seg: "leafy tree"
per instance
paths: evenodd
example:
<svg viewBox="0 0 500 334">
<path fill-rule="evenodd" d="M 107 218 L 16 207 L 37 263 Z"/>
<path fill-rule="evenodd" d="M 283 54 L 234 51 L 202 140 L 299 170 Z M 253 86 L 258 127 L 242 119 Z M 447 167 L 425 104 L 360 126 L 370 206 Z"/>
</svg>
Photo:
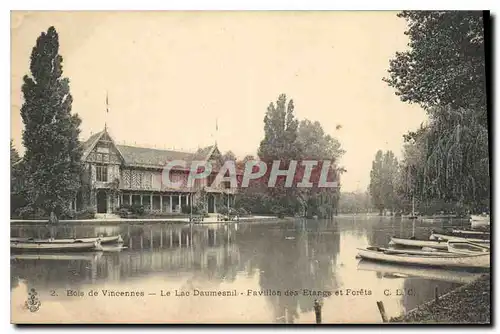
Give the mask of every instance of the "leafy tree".
<svg viewBox="0 0 500 334">
<path fill-rule="evenodd" d="M 300 155 L 300 148 L 296 144 L 298 133 L 298 122 L 295 118 L 294 113 L 294 105 L 292 99 L 287 103 L 287 99 L 285 94 L 281 94 L 275 104 L 270 102 L 264 120 L 264 138 L 261 142 L 258 151 L 258 155 L 261 160 L 266 162 L 276 160 L 286 160 L 297 159 Z"/>
<path fill-rule="evenodd" d="M 486 103 L 484 39 L 484 25 L 482 12 L 455 11 L 451 12 L 430 11 L 404 11 L 398 15 L 408 21 L 409 51 L 395 53 L 396 57 L 390 61 L 389 78 L 383 79 L 391 86 L 395 88 L 402 101 L 420 104 L 429 114 L 429 123 L 417 130 L 405 136 L 404 156 L 400 169 L 402 183 L 397 192 L 406 199 L 414 195 L 420 200 L 427 211 L 446 210 L 458 212 L 465 209 L 481 211 L 489 210 L 490 185 L 489 168 L 488 123 Z"/>
<path fill-rule="evenodd" d="M 392 151 L 388 151 L 384 154 L 380 149 L 376 154 L 375 159 L 372 163 L 372 168 L 370 174 L 370 180 L 369 191 L 372 198 L 372 203 L 379 211 L 381 216 L 385 208 L 394 211 L 398 204 L 396 196 L 395 182 L 397 179 L 398 167 L 398 163 Z"/>
<path fill-rule="evenodd" d="M 478 119 L 479 115 L 471 110 L 455 110 L 450 108 L 443 107 L 433 111 L 428 129 L 426 141 L 426 151 L 423 175 L 423 190 L 428 198 L 438 198 L 447 202 L 451 201 L 457 203 L 458 207 L 468 206 L 468 209 L 479 210 L 489 210 L 490 185 L 488 137 L 488 129 Z"/>
<path fill-rule="evenodd" d="M 257 159 L 252 155 L 246 155 L 242 161 L 244 164 L 249 161 L 253 161 Z"/>
<path fill-rule="evenodd" d="M 320 123 L 307 120 L 299 122 L 295 118 L 293 100 L 288 101 L 283 93 L 275 103 L 270 104 L 264 119 L 264 137 L 260 144 L 258 151 L 258 159 L 267 164 L 267 174 L 258 180 L 251 182 L 249 187 L 242 189 L 237 197 L 235 207 L 242 207 L 251 212 L 267 213 L 271 212 L 280 216 L 287 214 L 291 215 L 301 212 L 306 208 L 308 215 L 331 216 L 339 198 L 338 189 L 318 189 L 317 185 L 322 167 L 322 160 L 328 160 L 335 163 L 344 153 L 338 140 L 325 133 Z M 292 187 L 285 187 L 285 177 L 278 177 L 275 188 L 268 188 L 267 184 L 272 167 L 272 163 L 276 160 L 280 161 L 280 169 L 288 169 L 291 160 L 298 161 Z M 309 188 L 301 188 L 296 185 L 303 180 L 305 169 L 301 162 L 301 160 L 319 160 L 311 175 L 310 180 L 317 187 Z M 333 166 L 330 170 L 328 181 L 338 180 L 340 174 L 345 171 L 342 167 Z M 243 166 L 246 161 L 255 160 L 253 156 L 247 156 L 238 166 Z"/>
<path fill-rule="evenodd" d="M 322 167 L 322 161 L 331 161 L 335 165 L 345 152 L 342 148 L 339 141 L 326 133 L 319 122 L 312 122 L 306 119 L 301 121 L 299 125 L 297 141 L 302 153 L 301 160 L 314 160 L 318 161 L 318 165 L 313 169 L 310 180 L 313 184 L 318 182 Z M 332 216 L 333 211 L 333 207 L 337 207 L 340 188 L 329 188 L 321 189 L 316 186 L 311 188 L 303 188 L 299 189 L 299 194 L 307 205 L 307 214 L 310 216 L 316 215 L 321 217 Z M 344 168 L 334 165 L 332 172 L 332 177 L 339 181 L 340 174 L 344 172 Z M 302 166 L 298 166 L 297 182 L 302 180 L 304 171 Z"/>
<path fill-rule="evenodd" d="M 19 154 L 17 150 L 14 146 L 13 144 L 13 140 L 11 138 L 10 143 L 10 160 L 11 166 L 13 166 L 18 163 L 21 159 Z"/>
<path fill-rule="evenodd" d="M 379 210 L 381 216 L 384 209 L 384 205 L 383 196 L 381 191 L 383 182 L 383 154 L 382 150 L 378 150 L 376 154 L 375 159 L 372 163 L 372 168 L 370 174 L 370 181 L 369 190 L 372 200 L 373 205 Z"/>
<path fill-rule="evenodd" d="M 69 210 L 69 202 L 75 197 L 80 185 L 80 177 L 82 170 L 81 158 L 82 150 L 78 140 L 80 120 L 77 114 L 71 114 L 72 97 L 69 90 L 69 80 L 62 77 L 62 57 L 59 53 L 59 39 L 55 27 L 50 27 L 47 32 L 43 32 L 38 38 L 32 51 L 30 68 L 31 76 L 24 75 L 22 90 L 24 98 L 21 114 L 25 128 L 23 132 L 23 143 L 26 149 L 24 157 L 26 176 L 27 205 L 23 213 L 32 213 L 40 210 L 45 214 L 50 214 L 52 223 L 57 221 L 57 217 Z"/>
<path fill-rule="evenodd" d="M 409 38 L 409 50 L 402 52 L 397 52 L 395 58 L 390 61 L 389 77 L 384 79 L 390 86 L 395 88 L 402 101 L 419 104 L 426 109 L 438 105 L 449 105 L 453 108 L 468 108 L 476 106 L 486 106 L 484 40 L 483 16 L 482 12 L 464 11 L 403 11 L 397 15 L 403 18 L 408 22 L 408 29 L 405 33 Z"/>
<path fill-rule="evenodd" d="M 299 124 L 297 141 L 302 150 L 303 156 L 305 155 L 309 158 L 314 159 L 328 159 L 336 162 L 345 152 L 341 147 L 340 141 L 325 133 L 324 130 L 319 122 L 312 122 L 306 119 L 301 121 Z"/>
<path fill-rule="evenodd" d="M 11 194 L 18 191 L 20 184 L 21 180 L 21 176 L 22 160 L 19 155 L 18 151 L 16 149 L 13 145 L 13 142 L 11 138 L 10 145 L 10 157 L 11 179 Z"/>
<path fill-rule="evenodd" d="M 261 178 L 261 182 L 267 183 L 267 178 L 271 170 L 273 161 L 277 160 L 281 161 L 280 169 L 288 168 L 291 160 L 298 160 L 301 155 L 301 149 L 297 142 L 298 130 L 298 122 L 295 117 L 293 99 L 288 102 L 285 94 L 281 94 L 275 104 L 270 102 L 264 120 L 264 138 L 261 142 L 258 151 L 259 159 L 268 165 L 267 177 Z M 268 195 L 272 201 L 273 211 L 281 214 L 286 211 L 286 213 L 293 214 L 297 207 L 299 206 L 296 189 L 284 187 L 285 179 L 279 177 L 274 188 L 267 188 Z"/>
<path fill-rule="evenodd" d="M 383 199 L 385 208 L 389 208 L 393 213 L 398 206 L 398 202 L 396 194 L 396 181 L 398 177 L 398 164 L 397 160 L 392 151 L 387 151 L 384 156 L 383 161 L 383 179 L 381 192 Z"/>
<path fill-rule="evenodd" d="M 224 154 L 223 154 L 221 158 L 223 162 L 228 161 L 236 161 L 237 159 L 235 154 L 231 151 L 228 151 Z"/>
<path fill-rule="evenodd" d="M 371 208 L 370 203 L 370 196 L 368 192 L 343 192 L 340 194 L 339 207 L 339 212 L 344 213 L 364 213 L 369 212 Z"/>
<path fill-rule="evenodd" d="M 14 146 L 12 140 L 10 142 L 10 160 L 11 176 L 10 185 L 11 211 L 11 215 L 16 213 L 18 209 L 26 204 L 24 199 L 23 188 L 23 165 L 22 160 L 18 152 Z"/>
</svg>

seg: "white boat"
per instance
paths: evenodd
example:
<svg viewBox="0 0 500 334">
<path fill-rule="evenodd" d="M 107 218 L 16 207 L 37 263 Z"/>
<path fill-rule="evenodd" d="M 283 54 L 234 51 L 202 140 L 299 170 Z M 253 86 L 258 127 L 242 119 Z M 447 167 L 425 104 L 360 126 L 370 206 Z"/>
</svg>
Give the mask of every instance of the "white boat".
<svg viewBox="0 0 500 334">
<path fill-rule="evenodd" d="M 57 253 L 37 253 L 15 254 L 10 256 L 11 260 L 43 260 L 66 261 L 77 261 L 75 260 L 83 261 L 87 261 L 98 260 L 102 256 L 103 252 L 93 252 L 95 253 L 90 252 L 73 253 L 69 254 Z"/>
<path fill-rule="evenodd" d="M 442 223 L 447 221 L 447 219 L 443 218 L 423 218 L 420 220 L 424 223 Z"/>
<path fill-rule="evenodd" d="M 480 231 L 468 230 L 452 229 L 452 233 L 458 235 L 466 237 L 469 236 L 479 236 L 490 237 L 490 232 L 488 231 Z"/>
<path fill-rule="evenodd" d="M 401 275 L 412 277 L 419 277 L 431 280 L 436 280 L 464 284 L 471 283 L 483 275 L 483 273 L 479 273 L 469 272 L 461 270 L 457 270 L 438 268 L 429 267 L 424 270 L 421 268 L 413 266 L 408 266 L 397 264 L 381 262 L 376 262 L 363 259 L 358 262 L 358 270 L 379 272 L 384 274 Z"/>
<path fill-rule="evenodd" d="M 430 249 L 426 250 L 422 249 L 421 250 L 407 249 L 398 249 L 388 248 L 378 247 L 374 247 L 370 246 L 372 247 L 367 247 L 368 250 L 380 251 L 384 252 L 388 254 L 399 254 L 420 255 L 429 255 L 431 254 L 437 256 L 455 256 L 455 255 L 447 251 L 446 252 L 438 251 L 434 249 Z"/>
<path fill-rule="evenodd" d="M 435 240 L 425 240 L 411 239 L 392 237 L 390 243 L 388 244 L 393 245 L 397 245 L 409 247 L 420 247 L 418 248 L 427 247 L 436 249 L 447 250 L 447 242 L 445 241 Z"/>
<path fill-rule="evenodd" d="M 490 219 L 490 215 L 486 214 L 482 213 L 484 214 L 478 215 L 470 215 L 470 220 L 473 221 L 489 221 Z"/>
<path fill-rule="evenodd" d="M 41 243 L 39 244 L 46 243 L 56 244 L 77 243 L 81 242 L 86 243 L 97 242 L 98 240 L 101 244 L 112 243 L 123 243 L 123 240 L 120 234 L 115 236 L 101 236 L 97 237 L 75 238 L 70 238 L 56 239 L 52 238 L 46 239 L 22 238 L 17 237 L 15 238 L 11 238 L 11 242 L 35 243 Z"/>
<path fill-rule="evenodd" d="M 472 238 L 467 238 L 448 235 L 441 234 L 437 233 L 432 233 L 429 238 L 430 240 L 434 240 L 451 241 L 451 240 L 458 241 L 469 242 L 474 243 L 483 244 L 489 247 L 490 243 L 490 240 L 486 239 Z"/>
<path fill-rule="evenodd" d="M 490 268 L 490 254 L 470 255 L 456 254 L 456 256 L 445 256 L 433 255 L 431 251 L 426 255 L 394 254 L 390 254 L 380 251 L 365 249 L 358 249 L 359 253 L 358 254 L 361 258 L 378 261 L 411 265 L 446 267 L 467 268 Z"/>
<path fill-rule="evenodd" d="M 485 254 L 485 253 L 489 254 L 490 252 L 490 248 L 484 245 L 480 244 L 478 244 L 466 241 L 459 241 L 452 240 L 448 241 L 448 251 L 452 253 L 459 254 L 472 254 L 470 255 L 479 254 Z"/>
<path fill-rule="evenodd" d="M 489 219 L 487 220 L 472 220 L 470 221 L 472 230 L 473 229 L 477 229 L 487 227 L 491 226 L 490 225 L 490 221 Z"/>
<path fill-rule="evenodd" d="M 484 213 L 480 215 L 470 215 L 470 220 L 471 226 L 473 229 L 485 227 L 490 226 L 490 215 L 485 213 Z"/>
<path fill-rule="evenodd" d="M 16 251 L 60 251 L 64 252 L 75 251 L 101 251 L 101 246 L 98 241 L 96 242 L 82 242 L 60 243 L 45 243 L 23 242 L 11 242 L 10 245 L 11 250 Z"/>
<path fill-rule="evenodd" d="M 107 245 L 103 245 L 105 246 L 101 246 L 103 252 L 119 252 L 123 250 L 128 248 L 128 247 L 121 245 L 113 245 L 109 246 Z"/>
</svg>

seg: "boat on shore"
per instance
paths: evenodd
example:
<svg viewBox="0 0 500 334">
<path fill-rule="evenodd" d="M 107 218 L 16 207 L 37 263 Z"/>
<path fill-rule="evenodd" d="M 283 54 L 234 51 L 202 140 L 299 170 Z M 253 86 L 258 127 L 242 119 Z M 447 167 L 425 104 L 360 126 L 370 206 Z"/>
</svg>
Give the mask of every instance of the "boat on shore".
<svg viewBox="0 0 500 334">
<path fill-rule="evenodd" d="M 419 247 L 417 248 L 427 247 L 442 250 L 448 250 L 447 241 L 441 240 L 427 240 L 411 239 L 392 237 L 390 243 L 388 244 L 392 245 L 396 245 L 408 247 Z"/>
<path fill-rule="evenodd" d="M 358 262 L 358 270 L 379 272 L 379 273 L 392 275 L 397 278 L 404 277 L 414 277 L 423 278 L 431 280 L 437 280 L 462 284 L 471 283 L 483 275 L 482 273 L 477 273 L 460 270 L 446 269 L 433 267 L 429 267 L 424 270 L 418 267 L 384 262 L 380 262 L 363 259 Z"/>
<path fill-rule="evenodd" d="M 23 242 L 11 242 L 10 245 L 11 251 L 23 251 L 30 252 L 28 251 L 39 252 L 43 251 L 52 252 L 50 251 L 57 252 L 84 251 L 101 251 L 102 247 L 98 241 L 94 242 L 82 242 L 60 243 L 45 243 Z"/>
<path fill-rule="evenodd" d="M 57 244 L 79 243 L 83 242 L 84 243 L 100 242 L 101 244 L 118 243 L 123 243 L 123 240 L 120 234 L 115 236 L 101 236 L 97 237 L 75 238 L 68 238 L 56 239 L 52 238 L 46 239 L 24 238 L 14 237 L 16 238 L 11 238 L 11 242 L 33 243 L 42 244 L 46 243 Z"/>
<path fill-rule="evenodd" d="M 361 258 L 370 260 L 402 264 L 411 265 L 443 267 L 458 268 L 476 268 L 485 269 L 490 267 L 490 254 L 476 254 L 472 255 L 456 254 L 453 256 L 444 256 L 431 254 L 434 252 L 429 252 L 425 255 L 401 254 L 390 254 L 380 250 L 362 249 L 358 248 L 358 254 Z"/>
</svg>

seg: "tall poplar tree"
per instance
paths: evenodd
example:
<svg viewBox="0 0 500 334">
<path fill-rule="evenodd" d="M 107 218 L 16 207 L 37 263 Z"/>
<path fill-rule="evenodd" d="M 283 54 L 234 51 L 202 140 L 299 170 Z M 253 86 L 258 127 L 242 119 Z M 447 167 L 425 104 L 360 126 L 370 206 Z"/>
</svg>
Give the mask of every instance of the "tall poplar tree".
<svg viewBox="0 0 500 334">
<path fill-rule="evenodd" d="M 264 120 L 264 137 L 260 144 L 258 151 L 259 159 L 268 165 L 267 175 L 269 177 L 273 162 L 277 160 L 281 162 L 280 169 L 288 169 L 291 160 L 298 160 L 301 156 L 301 149 L 297 142 L 299 121 L 295 118 L 293 100 L 287 101 L 286 94 L 280 94 L 275 104 L 271 102 L 268 107 Z M 279 177 L 274 188 L 267 188 L 267 193 L 272 201 L 273 212 L 280 213 L 286 212 L 290 214 L 296 211 L 299 204 L 297 197 L 297 190 L 285 187 L 285 179 Z"/>
<path fill-rule="evenodd" d="M 370 181 L 369 190 L 373 204 L 379 211 L 379 215 L 383 214 L 384 209 L 389 209 L 393 212 L 398 206 L 398 199 L 396 195 L 396 180 L 398 180 L 398 163 L 392 151 L 388 151 L 384 154 L 382 150 L 378 150 L 374 160 L 372 163 L 372 168 L 370 174 Z"/>
<path fill-rule="evenodd" d="M 69 80 L 63 77 L 62 57 L 59 53 L 59 39 L 55 27 L 50 27 L 47 31 L 42 33 L 38 38 L 31 54 L 30 75 L 24 75 L 22 90 L 24 98 L 21 114 L 25 128 L 23 132 L 23 143 L 26 149 L 24 157 L 26 195 L 27 205 L 23 210 L 24 214 L 40 213 L 51 217 L 50 221 L 54 222 L 69 209 L 69 204 L 74 198 L 80 186 L 80 177 L 82 169 L 81 159 L 82 151 L 78 138 L 80 132 L 79 127 L 81 121 L 77 114 L 71 114 L 72 98 L 69 88 Z"/>
</svg>

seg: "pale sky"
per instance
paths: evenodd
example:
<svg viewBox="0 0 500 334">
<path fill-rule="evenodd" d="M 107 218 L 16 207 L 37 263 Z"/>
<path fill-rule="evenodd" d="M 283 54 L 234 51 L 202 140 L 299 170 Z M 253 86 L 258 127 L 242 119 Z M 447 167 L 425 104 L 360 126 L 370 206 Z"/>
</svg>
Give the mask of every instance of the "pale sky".
<svg viewBox="0 0 500 334">
<path fill-rule="evenodd" d="M 340 162 L 347 170 L 341 181 L 343 191 L 365 190 L 368 185 L 371 163 L 378 149 L 393 150 L 400 157 L 403 134 L 418 127 L 426 118 L 422 108 L 402 102 L 382 80 L 395 52 L 406 49 L 405 20 L 396 17 L 396 12 L 326 12 L 13 12 L 11 18 L 12 35 L 11 110 L 12 137 L 16 146 L 21 150 L 22 121 L 20 116 L 22 76 L 28 73 L 30 53 L 40 33 L 53 24 L 59 33 L 64 75 L 70 79 L 73 109 L 82 119 L 82 140 L 103 129 L 106 120 L 111 134 L 118 143 L 149 147 L 192 150 L 212 144 L 216 138 L 220 151 L 232 150 L 239 158 L 255 153 L 263 135 L 263 119 L 268 105 L 282 93 L 294 99 L 296 118 L 320 122 L 327 133 L 337 138 L 347 152 Z M 105 107 L 106 90 L 109 95 L 110 111 L 106 118 Z M 343 125 L 340 130 L 335 130 L 337 124 Z M 219 131 L 215 133 L 216 117 Z"/>
</svg>

